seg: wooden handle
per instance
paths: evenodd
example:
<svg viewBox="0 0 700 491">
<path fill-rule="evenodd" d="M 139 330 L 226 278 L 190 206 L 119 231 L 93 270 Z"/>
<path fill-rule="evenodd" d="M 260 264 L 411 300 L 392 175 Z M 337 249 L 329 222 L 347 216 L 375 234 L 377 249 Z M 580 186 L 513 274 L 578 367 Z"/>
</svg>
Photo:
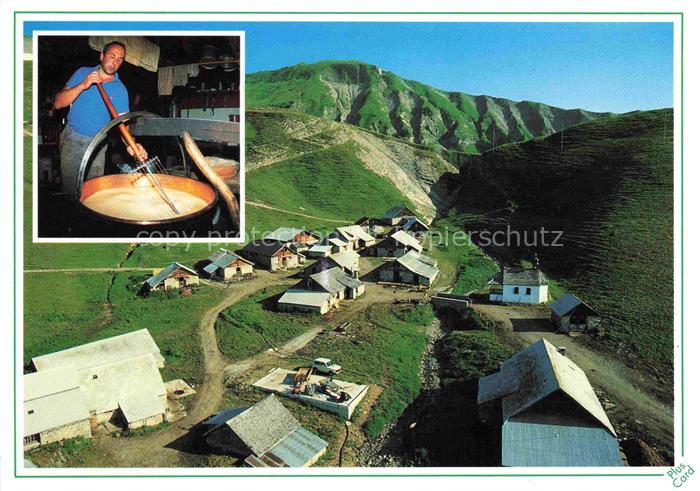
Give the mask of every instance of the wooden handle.
<svg viewBox="0 0 700 491">
<path fill-rule="evenodd" d="M 211 183 L 215 187 L 226 203 L 230 216 L 233 227 L 238 230 L 240 225 L 239 218 L 239 207 L 234 195 L 226 183 L 211 167 L 207 162 L 194 140 L 188 132 L 184 130 L 183 138 L 187 152 L 200 170 Z"/>
<path fill-rule="evenodd" d="M 119 123 L 118 128 L 127 146 L 131 148 L 134 153 L 134 158 L 142 164 L 145 160 L 139 155 L 137 144 L 135 140 L 124 123 Z M 96 83 L 96 85 L 111 117 L 115 120 L 119 115 L 107 95 L 101 83 Z"/>
</svg>

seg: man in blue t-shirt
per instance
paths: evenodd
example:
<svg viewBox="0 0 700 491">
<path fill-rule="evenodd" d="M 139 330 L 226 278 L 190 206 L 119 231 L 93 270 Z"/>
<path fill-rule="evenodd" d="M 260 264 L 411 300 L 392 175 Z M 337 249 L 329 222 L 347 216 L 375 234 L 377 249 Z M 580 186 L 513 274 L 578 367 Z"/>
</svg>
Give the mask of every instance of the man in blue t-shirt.
<svg viewBox="0 0 700 491">
<path fill-rule="evenodd" d="M 121 114 L 129 111 L 128 93 L 126 88 L 119 78 L 117 72 L 124 60 L 126 53 L 125 45 L 117 41 L 106 44 L 100 56 L 100 64 L 96 66 L 79 68 L 70 78 L 64 87 L 55 97 L 54 108 L 59 109 L 70 106 L 66 125 L 61 135 L 61 171 L 62 191 L 77 199 L 78 186 L 77 177 L 81 161 L 86 150 L 93 137 L 110 121 L 111 117 L 95 83 L 101 83 L 117 112 Z M 106 145 L 102 144 L 94 153 L 88 166 L 85 180 L 103 175 Z M 141 145 L 137 145 L 139 155 L 147 159 L 147 154 Z M 131 148 L 126 149 L 132 157 L 134 153 Z"/>
</svg>

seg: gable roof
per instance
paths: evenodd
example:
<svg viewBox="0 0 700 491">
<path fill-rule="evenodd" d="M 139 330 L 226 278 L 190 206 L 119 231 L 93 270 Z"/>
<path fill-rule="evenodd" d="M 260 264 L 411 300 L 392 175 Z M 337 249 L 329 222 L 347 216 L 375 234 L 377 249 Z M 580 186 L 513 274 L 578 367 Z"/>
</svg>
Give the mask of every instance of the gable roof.
<svg viewBox="0 0 700 491">
<path fill-rule="evenodd" d="M 248 264 L 253 265 L 253 263 L 231 251 L 221 248 L 209 257 L 210 264 L 203 268 L 204 271 L 208 273 L 214 273 L 218 268 L 224 269 L 237 260 L 240 260 Z"/>
<path fill-rule="evenodd" d="M 147 354 L 151 356 L 157 364 L 165 361 L 147 328 L 85 344 L 53 353 L 39 356 L 32 359 L 33 364 L 38 371 L 64 367 L 71 367 L 78 371 L 94 367 L 139 357 Z"/>
<path fill-rule="evenodd" d="M 503 420 L 507 421 L 560 389 L 615 436 L 615 432 L 593 389 L 584 372 L 568 358 L 560 354 L 553 345 L 544 339 L 540 339 L 515 355 L 502 363 L 500 371 L 479 379 L 478 402 L 480 404 L 498 398 L 502 398 Z"/>
<path fill-rule="evenodd" d="M 191 269 L 177 262 L 173 262 L 154 275 L 146 281 L 149 287 L 153 288 L 168 278 L 178 270 L 181 269 L 194 276 L 197 276 L 197 273 Z"/>
<path fill-rule="evenodd" d="M 302 467 L 308 465 L 313 459 L 318 457 L 326 448 L 328 443 L 319 437 L 310 432 L 303 427 L 299 427 L 294 431 L 280 441 L 261 456 L 250 455 L 245 459 L 245 463 L 252 467 Z"/>
<path fill-rule="evenodd" d="M 502 278 L 503 285 L 511 285 L 534 286 L 547 285 L 547 280 L 543 273 L 537 268 L 504 267 Z"/>
<path fill-rule="evenodd" d="M 231 418 L 217 425 L 210 432 L 224 424 L 228 426 L 255 455 L 261 455 L 302 426 L 272 393 L 262 400 L 240 412 L 230 411 Z"/>
<path fill-rule="evenodd" d="M 414 228 L 422 229 L 425 231 L 429 231 L 429 226 L 423 222 L 415 216 L 409 216 L 401 227 L 405 231 L 410 230 Z"/>
<path fill-rule="evenodd" d="M 593 314 L 598 315 L 598 313 L 584 302 L 574 295 L 567 293 L 559 299 L 551 304 L 550 309 L 556 314 L 560 317 L 567 314 L 580 305 L 583 305 L 593 313 Z"/>
<path fill-rule="evenodd" d="M 310 306 L 319 308 L 325 305 L 331 295 L 330 293 L 313 291 L 299 288 L 290 288 L 279 298 L 278 303 L 297 305 Z"/>
<path fill-rule="evenodd" d="M 359 258 L 359 254 L 354 251 L 344 251 L 326 257 L 342 268 L 353 270 L 356 265 Z"/>
<path fill-rule="evenodd" d="M 404 210 L 405 210 L 411 213 L 410 214 L 415 216 L 415 213 L 412 211 L 407 207 L 403 205 L 397 205 L 389 210 L 385 213 L 383 218 L 388 220 L 393 218 L 397 216 L 398 214 Z"/>
<path fill-rule="evenodd" d="M 407 269 L 418 275 L 429 278 L 431 280 L 435 278 L 439 271 L 437 268 L 437 261 L 427 256 L 420 254 L 412 250 L 407 253 L 396 260 L 400 264 Z"/>
<path fill-rule="evenodd" d="M 335 267 L 309 276 L 309 278 L 326 291 L 330 293 L 336 293 L 345 289 L 346 288 L 359 288 L 363 284 L 360 280 L 353 278 L 337 267 Z"/>
<path fill-rule="evenodd" d="M 88 419 L 89 415 L 88 408 L 84 397 L 79 387 L 77 372 L 71 368 L 60 368 L 23 375 L 24 391 L 24 436 L 33 435 L 41 432 Z"/>
<path fill-rule="evenodd" d="M 399 230 L 390 235 L 390 237 L 397 242 L 405 246 L 410 247 L 418 251 L 422 251 L 422 247 L 419 241 L 414 237 L 402 230 Z"/>
<path fill-rule="evenodd" d="M 358 225 L 350 225 L 336 228 L 336 230 L 348 240 L 354 240 L 358 239 L 366 242 L 376 240 L 373 236 L 364 231 L 362 227 Z"/>
<path fill-rule="evenodd" d="M 282 242 L 290 242 L 294 240 L 295 236 L 301 233 L 306 233 L 316 238 L 320 238 L 318 234 L 302 229 L 286 227 L 280 227 L 275 230 L 264 237 L 264 240 L 274 240 Z"/>
<path fill-rule="evenodd" d="M 281 242 L 275 241 L 262 240 L 260 241 L 253 241 L 247 244 L 241 251 L 242 252 L 253 253 L 268 257 L 272 257 L 279 251 L 286 248 L 288 251 L 294 252 L 288 245 Z"/>
</svg>

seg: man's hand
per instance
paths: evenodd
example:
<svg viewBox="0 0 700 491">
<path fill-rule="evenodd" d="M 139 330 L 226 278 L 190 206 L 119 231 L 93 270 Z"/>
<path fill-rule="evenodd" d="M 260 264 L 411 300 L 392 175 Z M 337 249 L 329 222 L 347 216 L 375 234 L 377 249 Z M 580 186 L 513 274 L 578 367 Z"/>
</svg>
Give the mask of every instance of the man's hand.
<svg viewBox="0 0 700 491">
<path fill-rule="evenodd" d="M 141 144 L 136 143 L 137 150 L 138 154 L 137 158 L 143 161 L 144 161 L 148 158 L 148 154 Z M 133 149 L 129 146 L 127 148 L 127 152 L 128 152 L 130 156 L 135 157 Z"/>
<path fill-rule="evenodd" d="M 88 89 L 92 85 L 96 83 L 105 83 L 114 80 L 114 76 L 110 75 L 104 77 L 106 78 L 101 78 L 98 71 L 93 71 L 85 77 L 85 79 L 81 82 L 80 86 L 83 91 Z"/>
</svg>

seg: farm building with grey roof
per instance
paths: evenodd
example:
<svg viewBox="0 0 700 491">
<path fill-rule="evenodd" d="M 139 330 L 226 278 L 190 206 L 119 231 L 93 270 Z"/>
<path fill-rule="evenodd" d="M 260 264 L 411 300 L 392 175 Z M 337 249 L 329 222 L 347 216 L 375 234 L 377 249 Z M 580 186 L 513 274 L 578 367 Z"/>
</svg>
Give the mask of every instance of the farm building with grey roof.
<svg viewBox="0 0 700 491">
<path fill-rule="evenodd" d="M 305 429 L 300 424 L 274 395 L 271 394 L 248 408 L 230 408 L 219 413 L 203 423 L 207 431 L 203 434 L 208 444 L 245 458 L 245 463 L 252 467 L 304 467 L 313 465 L 326 451 L 327 442 Z"/>
<path fill-rule="evenodd" d="M 488 407 L 491 411 L 500 406 L 502 415 L 501 444 L 501 463 L 505 466 L 529 467 L 548 466 L 558 467 L 611 466 L 621 466 L 622 462 L 616 433 L 585 374 L 574 362 L 562 354 L 548 341 L 541 339 L 503 362 L 499 372 L 480 378 L 478 388 L 478 403 L 483 410 Z"/>
</svg>

